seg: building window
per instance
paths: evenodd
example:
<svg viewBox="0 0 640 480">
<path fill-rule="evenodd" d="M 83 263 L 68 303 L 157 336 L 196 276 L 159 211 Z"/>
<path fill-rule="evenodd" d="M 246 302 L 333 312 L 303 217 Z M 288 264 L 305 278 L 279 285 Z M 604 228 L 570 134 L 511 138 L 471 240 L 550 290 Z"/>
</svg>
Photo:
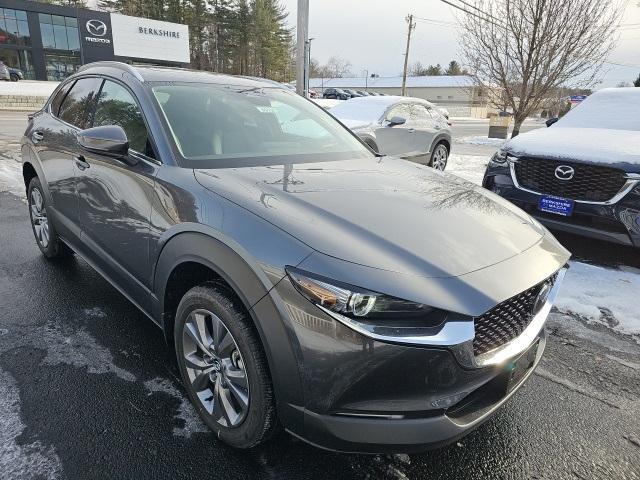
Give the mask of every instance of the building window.
<svg viewBox="0 0 640 480">
<path fill-rule="evenodd" d="M 35 71 L 33 66 L 32 55 L 31 51 L 27 49 L 4 48 L 0 47 L 0 60 L 8 66 L 12 68 L 20 69 L 23 73 L 25 79 L 35 79 Z"/>
<path fill-rule="evenodd" d="M 47 77 L 47 80 L 60 81 L 66 78 L 77 71 L 80 65 L 80 60 L 79 56 L 71 54 L 63 55 L 65 54 L 57 54 L 45 53 L 45 61 Z"/>
<path fill-rule="evenodd" d="M 442 96 L 437 96 L 437 99 L 442 99 Z"/>
<path fill-rule="evenodd" d="M 26 12 L 21 10 L 17 10 L 5 8 L 0 8 L 0 44 L 6 44 L 24 46 L 31 46 L 30 33 L 27 20 Z"/>
<path fill-rule="evenodd" d="M 39 18 L 43 47 L 46 49 L 52 49 L 74 51 L 79 51 L 80 46 L 77 22 L 76 18 L 39 13 Z"/>
</svg>

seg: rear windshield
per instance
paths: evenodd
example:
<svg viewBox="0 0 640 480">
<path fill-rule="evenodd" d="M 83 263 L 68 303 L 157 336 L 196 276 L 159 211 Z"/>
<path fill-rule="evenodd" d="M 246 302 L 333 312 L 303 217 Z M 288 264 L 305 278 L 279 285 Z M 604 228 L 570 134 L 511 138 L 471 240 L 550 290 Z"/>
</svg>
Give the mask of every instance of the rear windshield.
<svg viewBox="0 0 640 480">
<path fill-rule="evenodd" d="M 591 95 L 579 105 L 575 107 L 560 120 L 556 125 L 562 127 L 597 128 L 640 131 L 640 88 L 614 88 L 599 91 Z"/>
<path fill-rule="evenodd" d="M 335 160 L 358 157 L 371 156 L 370 152 L 348 131 L 320 108 L 287 89 L 190 83 L 179 84 L 155 85 L 152 89 L 171 131 L 177 148 L 189 167 L 196 168 L 216 167 L 215 161 L 225 160 L 226 165 L 233 164 L 232 159 L 273 159 L 279 163 L 306 161 Z"/>
</svg>

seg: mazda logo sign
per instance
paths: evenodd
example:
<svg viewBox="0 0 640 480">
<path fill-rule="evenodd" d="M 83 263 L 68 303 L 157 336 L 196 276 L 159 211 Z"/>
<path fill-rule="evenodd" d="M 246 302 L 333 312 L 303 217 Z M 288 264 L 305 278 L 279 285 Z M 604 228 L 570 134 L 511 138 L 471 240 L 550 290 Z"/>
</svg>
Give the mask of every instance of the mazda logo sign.
<svg viewBox="0 0 640 480">
<path fill-rule="evenodd" d="M 94 36 L 102 37 L 102 36 L 106 35 L 107 31 L 107 27 L 105 23 L 99 20 L 89 20 L 86 24 L 86 28 L 89 33 Z"/>
<path fill-rule="evenodd" d="M 564 181 L 570 180 L 574 177 L 575 171 L 573 167 L 566 165 L 559 165 L 555 170 L 555 177 L 559 179 L 560 180 L 566 180 Z"/>
</svg>

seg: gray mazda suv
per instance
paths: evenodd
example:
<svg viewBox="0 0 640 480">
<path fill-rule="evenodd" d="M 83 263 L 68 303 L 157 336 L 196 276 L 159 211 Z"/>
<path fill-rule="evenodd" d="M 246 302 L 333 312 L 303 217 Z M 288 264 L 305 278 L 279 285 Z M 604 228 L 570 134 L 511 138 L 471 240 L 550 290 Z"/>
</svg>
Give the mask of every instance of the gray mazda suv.
<svg viewBox="0 0 640 480">
<path fill-rule="evenodd" d="M 234 447 L 249 448 L 264 441 L 280 428 L 315 445 L 329 449 L 363 452 L 413 452 L 449 443 L 483 422 L 521 386 L 540 360 L 545 344 L 544 324 L 563 277 L 569 254 L 540 223 L 500 197 L 448 174 L 403 160 L 377 155 L 327 112 L 287 89 L 260 80 L 201 72 L 101 62 L 85 66 L 60 84 L 43 109 L 31 116 L 22 144 L 23 170 L 32 225 L 38 247 L 47 258 L 80 256 L 161 328 L 174 354 L 187 394 L 201 417 L 219 438 Z"/>
</svg>

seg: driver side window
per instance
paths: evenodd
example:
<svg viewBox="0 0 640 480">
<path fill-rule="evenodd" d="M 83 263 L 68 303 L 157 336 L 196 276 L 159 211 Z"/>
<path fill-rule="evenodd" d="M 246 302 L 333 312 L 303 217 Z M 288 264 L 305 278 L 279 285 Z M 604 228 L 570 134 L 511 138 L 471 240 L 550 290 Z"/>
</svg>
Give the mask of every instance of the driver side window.
<svg viewBox="0 0 640 480">
<path fill-rule="evenodd" d="M 147 155 L 153 157 L 152 150 L 148 144 L 148 135 L 145 123 L 140 109 L 137 103 L 129 91 L 122 86 L 106 79 L 98 97 L 97 106 L 95 112 L 93 126 L 117 125 L 123 128 L 129 141 L 130 149 Z"/>
<path fill-rule="evenodd" d="M 401 117 L 408 121 L 410 120 L 411 116 L 411 110 L 409 104 L 398 104 L 391 108 L 388 112 L 385 119 L 388 121 L 394 117 Z"/>
</svg>

